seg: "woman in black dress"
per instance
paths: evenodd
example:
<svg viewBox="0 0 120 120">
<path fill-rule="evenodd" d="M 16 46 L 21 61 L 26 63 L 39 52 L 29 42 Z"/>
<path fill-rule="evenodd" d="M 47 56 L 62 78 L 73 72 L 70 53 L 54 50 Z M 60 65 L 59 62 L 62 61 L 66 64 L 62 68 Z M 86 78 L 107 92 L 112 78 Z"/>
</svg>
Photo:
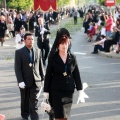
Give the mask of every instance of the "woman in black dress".
<svg viewBox="0 0 120 120">
<path fill-rule="evenodd" d="M 5 18 L 4 16 L 0 16 L 0 38 L 1 46 L 3 46 L 3 42 L 5 41 L 4 36 L 5 38 L 5 32 L 7 29 Z"/>
<path fill-rule="evenodd" d="M 70 114 L 71 107 L 73 100 L 73 94 L 75 90 L 75 88 L 78 90 L 82 90 L 82 84 L 78 67 L 77 63 L 76 58 L 70 51 L 70 35 L 67 29 L 63 28 L 62 28 L 57 31 L 57 33 L 56 38 L 50 53 L 48 60 L 48 64 L 46 72 L 44 87 L 44 97 L 45 99 L 49 99 L 51 107 L 52 107 L 54 112 L 55 118 L 57 120 L 68 120 L 68 118 Z"/>
</svg>

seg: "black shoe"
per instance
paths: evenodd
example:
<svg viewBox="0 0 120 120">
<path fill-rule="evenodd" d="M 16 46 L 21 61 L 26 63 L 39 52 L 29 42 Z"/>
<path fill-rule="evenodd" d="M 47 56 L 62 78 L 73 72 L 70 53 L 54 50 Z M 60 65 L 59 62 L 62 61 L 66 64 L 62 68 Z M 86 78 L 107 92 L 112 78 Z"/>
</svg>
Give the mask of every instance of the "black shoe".
<svg viewBox="0 0 120 120">
<path fill-rule="evenodd" d="M 88 42 L 91 42 L 91 40 L 88 40 Z"/>
<path fill-rule="evenodd" d="M 93 52 L 90 54 L 98 54 L 98 52 Z"/>
<path fill-rule="evenodd" d="M 117 49 L 116 53 L 119 54 L 119 51 Z"/>
</svg>

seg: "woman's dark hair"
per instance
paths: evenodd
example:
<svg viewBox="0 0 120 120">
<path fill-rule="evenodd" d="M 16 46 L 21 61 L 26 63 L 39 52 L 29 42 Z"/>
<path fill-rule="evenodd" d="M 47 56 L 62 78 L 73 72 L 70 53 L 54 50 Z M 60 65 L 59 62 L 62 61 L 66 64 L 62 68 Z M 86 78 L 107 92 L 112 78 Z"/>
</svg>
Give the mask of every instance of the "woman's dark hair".
<svg viewBox="0 0 120 120">
<path fill-rule="evenodd" d="M 102 38 L 104 39 L 106 36 L 105 35 L 101 35 Z"/>
<path fill-rule="evenodd" d="M 60 44 L 64 43 L 68 43 L 68 45 L 70 45 L 70 41 L 67 35 L 64 35 L 60 37 L 57 43 L 57 48 Z"/>
<path fill-rule="evenodd" d="M 100 25 L 103 26 L 106 24 L 103 22 L 102 21 Z"/>
<path fill-rule="evenodd" d="M 66 36 L 69 38 L 67 39 L 71 39 L 71 37 L 69 31 L 65 28 L 62 28 L 58 29 L 58 30 L 56 34 L 56 37 L 52 47 L 49 55 L 48 60 L 52 60 L 53 57 L 57 50 L 58 45 L 58 41 L 62 38 L 63 40 L 65 40 L 61 37 Z M 69 53 L 70 52 L 71 46 L 71 42 L 68 49 Z M 61 39 L 61 41 L 62 41 L 62 40 Z"/>
<path fill-rule="evenodd" d="M 101 17 L 100 15 L 100 20 L 103 21 L 105 21 L 105 18 L 103 14 Z"/>
<path fill-rule="evenodd" d="M 120 24 L 120 17 L 119 19 L 118 17 L 116 21 L 118 21 L 119 23 L 119 24 L 116 24 L 116 25 L 118 28 Z"/>
</svg>

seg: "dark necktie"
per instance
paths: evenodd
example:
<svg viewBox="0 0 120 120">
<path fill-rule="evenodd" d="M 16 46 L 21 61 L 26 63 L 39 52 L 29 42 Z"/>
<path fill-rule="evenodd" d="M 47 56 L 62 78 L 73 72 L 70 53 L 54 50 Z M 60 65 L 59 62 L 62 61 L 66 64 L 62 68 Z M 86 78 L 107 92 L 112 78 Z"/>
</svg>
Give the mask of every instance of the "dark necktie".
<svg viewBox="0 0 120 120">
<path fill-rule="evenodd" d="M 32 57 L 32 53 L 33 55 L 32 50 L 30 50 L 30 62 L 32 63 L 33 62 Z"/>
</svg>

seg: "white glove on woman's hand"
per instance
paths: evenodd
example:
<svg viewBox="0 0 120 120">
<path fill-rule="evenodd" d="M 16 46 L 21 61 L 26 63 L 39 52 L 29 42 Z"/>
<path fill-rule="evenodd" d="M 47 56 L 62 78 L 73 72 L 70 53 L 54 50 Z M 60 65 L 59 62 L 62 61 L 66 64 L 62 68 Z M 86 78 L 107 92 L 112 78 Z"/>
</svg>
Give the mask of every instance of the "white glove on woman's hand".
<svg viewBox="0 0 120 120">
<path fill-rule="evenodd" d="M 25 84 L 24 82 L 21 82 L 17 85 L 22 89 L 24 89 L 26 85 Z"/>
<path fill-rule="evenodd" d="M 80 102 L 84 103 L 85 102 L 85 98 L 89 98 L 89 97 L 84 91 L 88 86 L 88 84 L 87 83 L 83 83 L 83 90 L 80 90 L 79 93 L 77 104 Z"/>
<path fill-rule="evenodd" d="M 49 99 L 49 93 L 45 92 L 43 93 L 44 99 Z"/>
</svg>

